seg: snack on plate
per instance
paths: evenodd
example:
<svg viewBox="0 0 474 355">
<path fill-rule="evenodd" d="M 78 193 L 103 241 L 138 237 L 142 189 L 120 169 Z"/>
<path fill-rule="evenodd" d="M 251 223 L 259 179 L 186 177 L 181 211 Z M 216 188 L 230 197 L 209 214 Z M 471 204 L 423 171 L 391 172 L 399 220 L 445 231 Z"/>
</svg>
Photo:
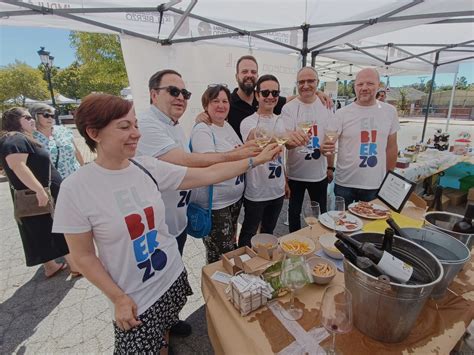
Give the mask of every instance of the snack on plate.
<svg viewBox="0 0 474 355">
<path fill-rule="evenodd" d="M 334 271 L 328 264 L 324 263 L 319 263 L 314 266 L 312 271 L 316 276 L 325 277 L 331 276 L 334 272 Z"/>
<path fill-rule="evenodd" d="M 295 239 L 291 240 L 289 240 L 281 243 L 281 246 L 284 251 L 296 255 L 303 255 L 311 251 L 311 249 L 308 243 L 299 241 Z"/>
<path fill-rule="evenodd" d="M 375 207 L 372 203 L 360 201 L 361 202 L 357 202 L 354 206 L 349 206 L 349 210 L 355 214 L 356 214 L 363 217 L 372 218 L 384 218 L 389 216 L 390 214 L 389 210 L 382 208 L 380 208 L 380 206 Z"/>
</svg>

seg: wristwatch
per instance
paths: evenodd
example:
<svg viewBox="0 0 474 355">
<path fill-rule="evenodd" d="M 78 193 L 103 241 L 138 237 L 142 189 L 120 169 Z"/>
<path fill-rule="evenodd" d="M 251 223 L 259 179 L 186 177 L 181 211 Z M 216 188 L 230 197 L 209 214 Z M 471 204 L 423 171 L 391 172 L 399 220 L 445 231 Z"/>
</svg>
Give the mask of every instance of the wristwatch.
<svg viewBox="0 0 474 355">
<path fill-rule="evenodd" d="M 327 170 L 331 170 L 333 173 L 335 171 L 335 167 L 329 167 L 328 165 Z"/>
</svg>

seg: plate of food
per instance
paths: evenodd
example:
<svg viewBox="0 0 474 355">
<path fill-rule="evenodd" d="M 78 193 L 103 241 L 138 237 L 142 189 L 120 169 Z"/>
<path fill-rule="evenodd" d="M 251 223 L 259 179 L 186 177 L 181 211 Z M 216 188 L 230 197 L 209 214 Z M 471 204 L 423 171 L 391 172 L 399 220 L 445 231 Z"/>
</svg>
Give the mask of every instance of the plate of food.
<svg viewBox="0 0 474 355">
<path fill-rule="evenodd" d="M 346 232 L 353 232 L 362 229 L 363 225 L 362 221 L 357 217 L 352 215 L 345 212 L 334 211 L 330 211 L 323 214 L 319 217 L 319 222 L 327 228 L 339 231 Z"/>
<path fill-rule="evenodd" d="M 280 238 L 280 246 L 283 251 L 288 254 L 298 256 L 303 256 L 308 255 L 314 253 L 316 246 L 313 240 L 309 238 L 302 236 L 298 236 L 288 235 Z"/>
<path fill-rule="evenodd" d="M 367 219 L 384 219 L 390 217 L 390 210 L 386 207 L 376 204 L 368 202 L 359 201 L 353 203 L 348 206 L 348 210 L 353 214 Z"/>
</svg>

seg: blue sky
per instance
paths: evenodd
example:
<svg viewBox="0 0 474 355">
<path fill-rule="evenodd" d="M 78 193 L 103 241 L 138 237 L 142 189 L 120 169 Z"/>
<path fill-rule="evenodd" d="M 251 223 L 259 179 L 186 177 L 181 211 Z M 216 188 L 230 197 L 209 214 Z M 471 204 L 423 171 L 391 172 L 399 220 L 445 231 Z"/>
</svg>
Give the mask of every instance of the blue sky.
<svg viewBox="0 0 474 355">
<path fill-rule="evenodd" d="M 14 62 L 16 58 L 30 65 L 35 67 L 41 62 L 37 53 L 41 45 L 55 57 L 54 65 L 63 68 L 74 62 L 74 50 L 70 47 L 69 40 L 69 31 L 56 29 L 17 27 L 0 27 L 0 67 Z M 406 85 L 420 81 L 420 76 L 399 76 L 390 78 L 390 86 L 395 87 Z M 468 83 L 474 83 L 474 64 L 461 64 L 458 77 L 463 76 L 467 78 Z M 451 85 L 453 81 L 453 74 L 444 74 L 440 73 L 436 77 L 435 81 L 437 85 Z M 431 75 L 427 75 L 423 77 L 425 82 L 431 79 Z"/>
</svg>

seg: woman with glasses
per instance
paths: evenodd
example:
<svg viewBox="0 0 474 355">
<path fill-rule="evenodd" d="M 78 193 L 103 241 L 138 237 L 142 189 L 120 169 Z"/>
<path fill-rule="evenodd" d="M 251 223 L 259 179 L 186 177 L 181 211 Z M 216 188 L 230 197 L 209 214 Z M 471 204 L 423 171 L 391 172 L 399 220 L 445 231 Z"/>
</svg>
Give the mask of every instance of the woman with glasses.
<svg viewBox="0 0 474 355">
<path fill-rule="evenodd" d="M 0 165 L 4 170 L 9 181 L 13 196 L 13 190 L 20 190 L 29 189 L 36 193 L 36 198 L 39 206 L 45 206 L 48 202 L 49 197 L 44 188 L 50 185 L 51 194 L 55 199 L 58 193 L 61 178 L 57 172 L 51 165 L 48 151 L 36 140 L 32 136 L 35 126 L 35 122 L 25 108 L 15 107 L 4 112 L 2 118 L 2 129 L 0 141 Z M 43 264 L 45 275 L 48 279 L 67 267 L 65 263 L 57 263 L 55 259 L 67 255 L 69 251 L 63 235 L 52 233 L 52 218 L 50 214 L 20 218 L 17 222 L 19 231 L 23 246 L 27 266 L 32 266 Z"/>
<path fill-rule="evenodd" d="M 281 156 L 276 160 L 270 161 L 246 173 L 246 186 L 243 203 L 245 215 L 238 243 L 239 247 L 244 246 L 251 246 L 250 241 L 261 225 L 260 232 L 272 234 L 277 222 L 282 207 L 286 189 L 285 175 Z M 263 75 L 257 80 L 255 96 L 259 105 L 256 113 L 244 119 L 239 126 L 244 141 L 255 138 L 258 143 L 263 130 L 268 131 L 264 137 L 267 145 L 273 138 L 273 130 L 277 117 L 272 111 L 277 104 L 280 91 L 279 83 L 276 77 L 272 75 Z"/>
<path fill-rule="evenodd" d="M 49 150 L 51 160 L 54 166 L 58 171 L 63 179 L 75 171 L 84 164 L 82 155 L 75 144 L 73 134 L 71 130 L 64 126 L 54 125 L 54 108 L 45 104 L 35 104 L 28 110 L 36 122 L 36 131 L 33 132 L 33 137 Z"/>
<path fill-rule="evenodd" d="M 235 249 L 237 228 L 237 220 L 240 212 L 245 185 L 244 174 L 213 185 L 212 212 L 212 228 L 210 234 L 203 240 L 206 250 L 206 258 L 208 264 L 218 261 L 221 255 Z M 195 125 L 191 133 L 191 147 L 193 152 L 204 153 L 221 153 L 243 148 L 243 144 L 237 134 L 226 120 L 230 109 L 230 92 L 225 84 L 214 84 L 209 86 L 202 96 L 201 100 L 203 108 L 211 120 L 211 125 L 200 123 Z M 204 187 L 193 190 L 192 197 L 193 202 L 197 203 L 202 207 L 207 209 L 209 205 L 209 187 Z"/>
<path fill-rule="evenodd" d="M 97 158 L 74 173 L 64 181 L 58 199 L 53 230 L 65 233 L 69 248 L 83 275 L 110 299 L 114 312 L 115 345 L 114 354 L 143 353 L 167 353 L 169 329 L 178 322 L 178 314 L 192 292 L 187 279 L 187 274 L 179 252 L 176 238 L 170 234 L 165 219 L 165 210 L 173 206 L 165 205 L 162 194 L 167 191 L 185 190 L 217 183 L 242 174 L 250 168 L 265 163 L 281 150 L 275 145 L 270 145 L 254 158 L 218 164 L 205 168 L 189 168 L 168 163 L 149 156 L 141 156 L 134 160 L 140 136 L 132 103 L 116 96 L 105 94 L 91 94 L 83 99 L 76 113 L 75 122 L 91 151 L 97 152 Z"/>
</svg>

